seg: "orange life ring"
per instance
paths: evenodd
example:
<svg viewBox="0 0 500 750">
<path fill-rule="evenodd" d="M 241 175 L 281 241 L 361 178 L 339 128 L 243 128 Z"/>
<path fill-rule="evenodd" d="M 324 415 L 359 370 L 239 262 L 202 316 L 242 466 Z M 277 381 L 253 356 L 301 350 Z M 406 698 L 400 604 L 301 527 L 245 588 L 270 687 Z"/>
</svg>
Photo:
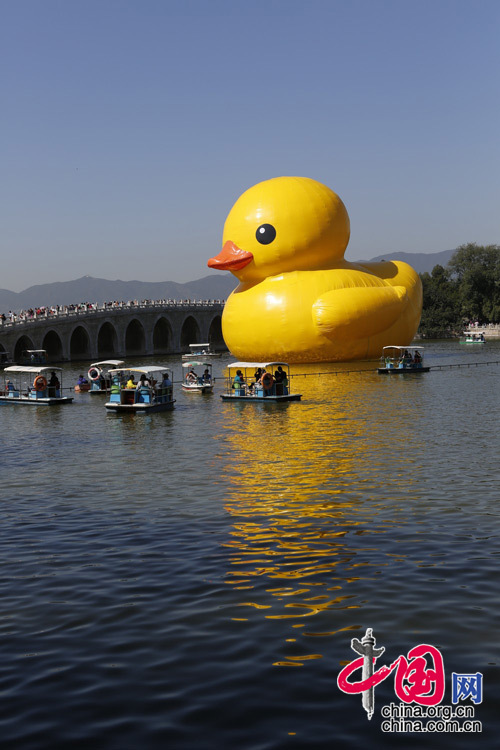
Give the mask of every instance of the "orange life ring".
<svg viewBox="0 0 500 750">
<path fill-rule="evenodd" d="M 33 386 L 36 391 L 44 391 L 47 387 L 47 381 L 45 377 L 41 375 L 39 375 L 34 379 Z"/>
<path fill-rule="evenodd" d="M 265 372 L 262 376 L 261 380 L 264 390 L 269 390 L 272 388 L 273 384 L 273 378 L 270 372 Z"/>
</svg>

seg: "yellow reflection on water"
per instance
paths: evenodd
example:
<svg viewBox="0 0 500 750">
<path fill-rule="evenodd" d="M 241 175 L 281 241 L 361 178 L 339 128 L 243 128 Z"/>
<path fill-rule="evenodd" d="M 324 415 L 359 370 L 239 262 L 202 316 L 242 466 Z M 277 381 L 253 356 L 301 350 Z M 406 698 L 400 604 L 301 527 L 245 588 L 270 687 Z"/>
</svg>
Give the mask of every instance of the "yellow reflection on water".
<svg viewBox="0 0 500 750">
<path fill-rule="evenodd" d="M 284 404 L 224 403 L 225 446 L 224 467 L 231 488 L 224 505 L 233 522 L 226 545 L 229 556 L 228 583 L 244 595 L 239 603 L 243 613 L 260 610 L 267 619 L 297 622 L 336 610 L 358 609 L 363 605 L 360 593 L 371 587 L 386 565 L 395 563 L 379 551 L 381 536 L 395 529 L 404 520 L 406 499 L 420 468 L 417 464 L 407 471 L 413 457 L 421 455 L 422 439 L 417 429 L 404 429 L 405 422 L 418 423 L 419 383 L 390 383 L 375 372 L 375 363 L 364 363 L 372 372 L 339 372 L 327 374 L 328 365 L 318 374 L 319 365 L 294 367 L 302 376 L 292 377 L 292 392 L 303 392 L 303 401 Z M 301 656 L 285 662 L 296 665 L 316 656 Z M 310 636 L 336 632 L 328 628 Z"/>
</svg>

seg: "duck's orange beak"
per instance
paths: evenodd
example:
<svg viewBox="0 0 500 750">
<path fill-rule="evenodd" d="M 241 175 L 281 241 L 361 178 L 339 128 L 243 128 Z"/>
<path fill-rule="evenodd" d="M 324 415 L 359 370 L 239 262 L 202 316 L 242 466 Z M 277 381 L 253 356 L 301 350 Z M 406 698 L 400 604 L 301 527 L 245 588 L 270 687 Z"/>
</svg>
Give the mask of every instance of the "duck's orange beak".
<svg viewBox="0 0 500 750">
<path fill-rule="evenodd" d="M 253 254 L 241 249 L 231 241 L 227 240 L 224 245 L 221 252 L 216 256 L 208 260 L 207 267 L 223 270 L 235 271 L 240 270 L 253 260 Z"/>
</svg>

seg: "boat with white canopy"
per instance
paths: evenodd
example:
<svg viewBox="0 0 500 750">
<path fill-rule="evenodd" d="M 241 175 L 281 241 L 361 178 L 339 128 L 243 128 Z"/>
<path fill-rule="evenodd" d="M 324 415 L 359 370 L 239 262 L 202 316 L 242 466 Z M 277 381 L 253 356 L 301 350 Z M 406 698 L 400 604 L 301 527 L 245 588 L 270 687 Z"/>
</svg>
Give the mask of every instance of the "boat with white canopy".
<svg viewBox="0 0 500 750">
<path fill-rule="evenodd" d="M 165 365 L 151 365 L 147 366 L 121 367 L 110 370 L 111 386 L 109 400 L 105 405 L 107 410 L 118 412 L 147 413 L 171 410 L 174 406 L 175 400 L 173 396 L 173 381 L 171 369 Z"/>
<path fill-rule="evenodd" d="M 91 383 L 90 392 L 92 395 L 109 393 L 111 386 L 111 381 L 110 370 L 126 366 L 124 361 L 117 359 L 108 359 L 97 362 L 91 364 L 88 371 L 88 377 Z"/>
<path fill-rule="evenodd" d="M 460 343 L 473 344 L 485 344 L 486 342 L 485 335 L 485 331 L 464 331 L 463 333 L 464 339 L 460 341 Z"/>
<path fill-rule="evenodd" d="M 182 355 L 182 360 L 200 359 L 204 359 L 208 358 L 212 359 L 217 358 L 221 358 L 222 354 L 221 352 L 219 353 L 215 352 L 211 347 L 210 343 L 201 343 L 197 344 L 190 344 L 189 346 L 190 352 Z"/>
<path fill-rule="evenodd" d="M 430 368 L 423 365 L 423 347 L 392 345 L 384 347 L 378 370 L 379 374 L 394 374 L 417 373 L 428 372 Z"/>
<path fill-rule="evenodd" d="M 30 349 L 26 350 L 23 350 L 21 354 L 21 365 L 44 365 L 48 363 L 48 359 L 46 350 L 42 349 Z"/>
<path fill-rule="evenodd" d="M 227 401 L 273 402 L 296 401 L 301 400 L 302 394 L 289 392 L 290 373 L 289 365 L 285 362 L 272 361 L 270 362 L 235 362 L 228 365 L 227 370 L 226 392 L 221 395 L 222 400 Z"/>
<path fill-rule="evenodd" d="M 186 392 L 205 393 L 212 393 L 214 386 L 212 376 L 212 363 L 198 360 L 191 360 L 182 364 L 183 368 L 186 372 L 182 382 L 182 390 Z"/>
<path fill-rule="evenodd" d="M 62 369 L 54 366 L 30 366 L 14 365 L 5 368 L 3 373 L 4 381 L 3 388 L 0 392 L 0 401 L 6 403 L 17 403 L 31 405 L 53 405 L 71 403 L 74 397 L 63 396 L 62 379 Z"/>
</svg>

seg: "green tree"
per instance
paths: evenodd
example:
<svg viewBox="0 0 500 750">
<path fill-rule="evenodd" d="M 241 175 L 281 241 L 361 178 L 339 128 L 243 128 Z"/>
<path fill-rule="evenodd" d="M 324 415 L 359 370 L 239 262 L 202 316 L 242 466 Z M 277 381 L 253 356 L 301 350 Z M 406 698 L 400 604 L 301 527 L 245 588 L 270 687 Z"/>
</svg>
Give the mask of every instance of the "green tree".
<svg viewBox="0 0 500 750">
<path fill-rule="evenodd" d="M 466 320 L 476 320 L 482 323 L 500 323 L 500 245 L 480 246 L 473 242 L 459 246 L 447 265 L 458 285 L 458 301 L 462 317 Z"/>
<path fill-rule="evenodd" d="M 458 296 L 458 283 L 451 278 L 452 274 L 450 270 L 437 264 L 430 274 L 426 272 L 420 275 L 423 287 L 423 307 L 419 333 L 426 338 L 438 338 L 454 336 L 462 328 L 462 320 Z"/>
</svg>

